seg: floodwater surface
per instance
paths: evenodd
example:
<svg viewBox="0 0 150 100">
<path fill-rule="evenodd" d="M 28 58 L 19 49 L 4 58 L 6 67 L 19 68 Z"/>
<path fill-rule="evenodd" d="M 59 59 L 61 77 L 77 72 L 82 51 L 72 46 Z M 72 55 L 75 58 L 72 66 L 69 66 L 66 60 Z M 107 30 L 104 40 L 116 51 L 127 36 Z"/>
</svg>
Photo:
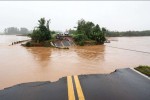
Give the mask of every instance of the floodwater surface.
<svg viewBox="0 0 150 100">
<path fill-rule="evenodd" d="M 0 89 L 1 89 L 25 82 L 44 81 L 55 81 L 65 76 L 70 75 L 93 74 L 99 74 L 110 73 L 119 68 L 135 67 L 139 65 L 150 65 L 150 37 L 122 37 L 108 38 L 113 41 L 110 42 L 112 43 L 107 43 L 103 45 L 89 46 L 77 46 L 71 47 L 68 49 L 61 49 L 45 47 L 24 47 L 20 46 L 20 44 L 15 45 L 11 45 L 11 43 L 19 40 L 23 40 L 30 39 L 27 37 L 19 36 L 15 36 L 9 35 L 11 36 L 0 35 Z"/>
</svg>

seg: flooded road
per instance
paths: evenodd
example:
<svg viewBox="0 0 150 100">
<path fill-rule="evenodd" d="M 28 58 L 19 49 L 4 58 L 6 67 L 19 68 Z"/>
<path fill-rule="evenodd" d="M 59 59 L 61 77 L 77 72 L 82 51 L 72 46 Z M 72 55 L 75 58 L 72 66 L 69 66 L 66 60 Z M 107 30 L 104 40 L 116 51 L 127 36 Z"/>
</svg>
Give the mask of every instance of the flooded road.
<svg viewBox="0 0 150 100">
<path fill-rule="evenodd" d="M 122 37 L 110 38 L 111 41 L 112 42 L 104 45 L 88 46 L 84 46 L 82 47 L 78 46 L 72 47 L 68 50 L 52 48 L 42 47 L 23 47 L 18 44 L 19 45 L 8 46 L 13 42 L 14 42 L 18 40 L 24 40 L 28 39 L 27 37 L 17 36 L 8 36 L 0 35 L 0 89 L 1 89 L 12 86 L 16 84 L 27 82 L 40 81 L 55 81 L 62 77 L 69 75 L 91 74 L 108 73 L 112 72 L 116 69 L 121 68 L 131 67 L 135 67 L 139 65 L 150 65 L 150 54 L 146 53 L 139 52 L 120 49 L 118 48 L 122 48 L 141 51 L 147 52 L 150 52 L 150 37 Z"/>
</svg>

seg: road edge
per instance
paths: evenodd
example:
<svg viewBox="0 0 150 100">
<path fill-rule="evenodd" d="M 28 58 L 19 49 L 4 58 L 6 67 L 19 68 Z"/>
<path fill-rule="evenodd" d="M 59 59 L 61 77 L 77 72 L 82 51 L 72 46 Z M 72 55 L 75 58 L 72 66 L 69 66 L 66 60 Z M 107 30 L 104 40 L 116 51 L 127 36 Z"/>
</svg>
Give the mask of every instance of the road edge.
<svg viewBox="0 0 150 100">
<path fill-rule="evenodd" d="M 150 77 L 149 77 L 142 73 L 138 71 L 133 68 L 130 68 L 130 69 L 139 74 L 150 80 Z"/>
</svg>

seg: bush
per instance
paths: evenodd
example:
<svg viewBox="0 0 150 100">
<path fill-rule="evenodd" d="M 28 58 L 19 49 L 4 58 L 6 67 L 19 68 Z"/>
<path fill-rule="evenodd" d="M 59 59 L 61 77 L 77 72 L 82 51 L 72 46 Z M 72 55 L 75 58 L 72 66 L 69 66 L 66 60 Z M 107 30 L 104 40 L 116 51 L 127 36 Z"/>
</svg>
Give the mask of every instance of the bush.
<svg viewBox="0 0 150 100">
<path fill-rule="evenodd" d="M 25 46 L 30 47 L 32 46 L 31 42 L 27 42 L 25 45 Z"/>
<path fill-rule="evenodd" d="M 75 41 L 83 41 L 87 39 L 87 36 L 83 34 L 78 34 L 73 37 Z"/>
<path fill-rule="evenodd" d="M 84 45 L 84 41 L 88 39 L 86 35 L 82 34 L 76 34 L 78 35 L 74 35 L 74 37 L 73 37 L 77 45 L 83 46 Z"/>
<path fill-rule="evenodd" d="M 77 44 L 81 46 L 84 46 L 84 42 L 83 41 L 79 41 Z"/>
<path fill-rule="evenodd" d="M 50 47 L 51 45 L 49 41 L 45 41 L 43 45 L 45 47 Z"/>
</svg>

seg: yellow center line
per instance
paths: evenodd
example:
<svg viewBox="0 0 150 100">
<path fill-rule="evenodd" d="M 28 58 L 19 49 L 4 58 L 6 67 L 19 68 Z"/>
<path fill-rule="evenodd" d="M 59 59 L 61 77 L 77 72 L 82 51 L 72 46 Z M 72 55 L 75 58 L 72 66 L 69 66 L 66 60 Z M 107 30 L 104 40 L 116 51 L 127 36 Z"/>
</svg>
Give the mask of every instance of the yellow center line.
<svg viewBox="0 0 150 100">
<path fill-rule="evenodd" d="M 74 91 L 73 87 L 72 78 L 71 76 L 67 76 L 67 80 L 68 88 L 68 100 L 75 100 Z"/>
<path fill-rule="evenodd" d="M 74 78 L 76 86 L 78 96 L 79 100 L 85 100 L 84 95 L 82 91 L 82 89 L 77 75 L 75 75 Z"/>
</svg>

